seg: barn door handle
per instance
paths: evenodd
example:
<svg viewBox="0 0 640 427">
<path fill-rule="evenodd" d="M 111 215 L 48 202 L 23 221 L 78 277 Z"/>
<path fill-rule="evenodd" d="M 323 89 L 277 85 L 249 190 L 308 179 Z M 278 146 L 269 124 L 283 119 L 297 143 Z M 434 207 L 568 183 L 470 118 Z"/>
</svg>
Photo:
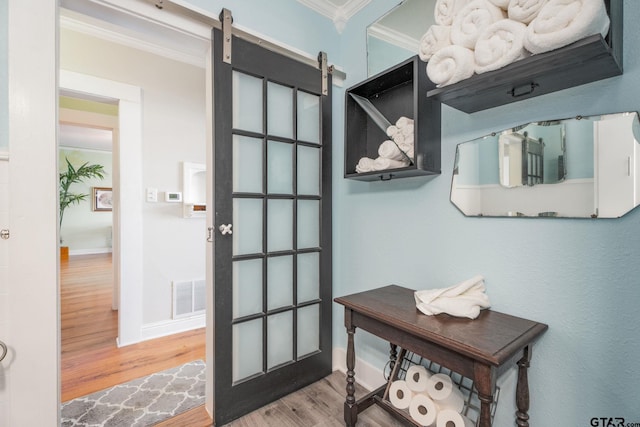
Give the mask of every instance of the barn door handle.
<svg viewBox="0 0 640 427">
<path fill-rule="evenodd" d="M 8 350 L 6 345 L 4 342 L 0 341 L 0 352 L 1 350 L 0 357 L 0 362 L 6 357 Z"/>
</svg>

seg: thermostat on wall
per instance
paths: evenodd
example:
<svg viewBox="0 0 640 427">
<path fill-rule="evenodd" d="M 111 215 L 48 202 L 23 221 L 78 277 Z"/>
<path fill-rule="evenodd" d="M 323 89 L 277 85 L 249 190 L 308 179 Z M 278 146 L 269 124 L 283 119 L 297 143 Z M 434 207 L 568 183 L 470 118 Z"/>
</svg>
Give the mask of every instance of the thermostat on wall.
<svg viewBox="0 0 640 427">
<path fill-rule="evenodd" d="M 165 202 L 181 202 L 182 200 L 182 193 L 180 192 L 171 192 L 167 191 L 166 193 L 165 191 Z"/>
</svg>

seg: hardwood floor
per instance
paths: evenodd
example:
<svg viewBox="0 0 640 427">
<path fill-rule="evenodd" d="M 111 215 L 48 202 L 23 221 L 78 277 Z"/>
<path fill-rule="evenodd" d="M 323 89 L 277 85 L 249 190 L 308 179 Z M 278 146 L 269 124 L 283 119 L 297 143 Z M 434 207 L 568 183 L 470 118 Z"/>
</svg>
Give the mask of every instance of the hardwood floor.
<svg viewBox="0 0 640 427">
<path fill-rule="evenodd" d="M 112 267 L 110 254 L 74 256 L 61 263 L 61 330 L 62 402 L 194 360 L 205 360 L 205 330 L 201 329 L 120 348 L 116 348 L 117 326 L 117 313 L 111 309 L 112 295 Z M 344 373 L 335 372 L 326 378 L 255 411 L 226 425 L 230 427 L 320 427 L 343 426 L 343 406 L 346 382 Z M 203 405 L 162 423 L 157 427 L 208 427 L 213 424 Z M 378 407 L 371 407 L 359 416 L 358 427 L 389 427 L 402 425 Z M 356 383 L 356 397 L 364 395 L 367 391 Z"/>
</svg>

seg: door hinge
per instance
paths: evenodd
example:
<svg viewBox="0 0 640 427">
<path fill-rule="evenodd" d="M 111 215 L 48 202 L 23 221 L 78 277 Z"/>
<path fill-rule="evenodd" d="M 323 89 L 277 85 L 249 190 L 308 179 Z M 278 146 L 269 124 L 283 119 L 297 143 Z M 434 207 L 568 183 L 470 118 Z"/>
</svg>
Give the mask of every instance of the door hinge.
<svg viewBox="0 0 640 427">
<path fill-rule="evenodd" d="M 221 22 L 222 26 L 223 38 L 223 59 L 222 57 L 224 63 L 231 64 L 231 59 L 232 51 L 231 53 L 232 33 L 232 28 L 233 18 L 230 10 L 223 8 L 220 14 L 219 18 Z"/>
</svg>

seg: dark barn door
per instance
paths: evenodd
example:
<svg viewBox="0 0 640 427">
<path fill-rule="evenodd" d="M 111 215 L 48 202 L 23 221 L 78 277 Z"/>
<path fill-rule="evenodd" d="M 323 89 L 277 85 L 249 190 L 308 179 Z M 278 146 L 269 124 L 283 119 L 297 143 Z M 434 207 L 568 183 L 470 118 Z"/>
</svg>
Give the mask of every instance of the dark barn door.
<svg viewBox="0 0 640 427">
<path fill-rule="evenodd" d="M 223 61 L 223 32 L 216 29 L 213 36 L 214 120 L 214 226 L 215 230 L 214 339 L 214 425 L 221 425 L 324 377 L 331 372 L 331 82 L 329 75 L 328 94 L 321 94 L 321 70 L 296 61 L 234 36 L 230 64 Z"/>
</svg>

